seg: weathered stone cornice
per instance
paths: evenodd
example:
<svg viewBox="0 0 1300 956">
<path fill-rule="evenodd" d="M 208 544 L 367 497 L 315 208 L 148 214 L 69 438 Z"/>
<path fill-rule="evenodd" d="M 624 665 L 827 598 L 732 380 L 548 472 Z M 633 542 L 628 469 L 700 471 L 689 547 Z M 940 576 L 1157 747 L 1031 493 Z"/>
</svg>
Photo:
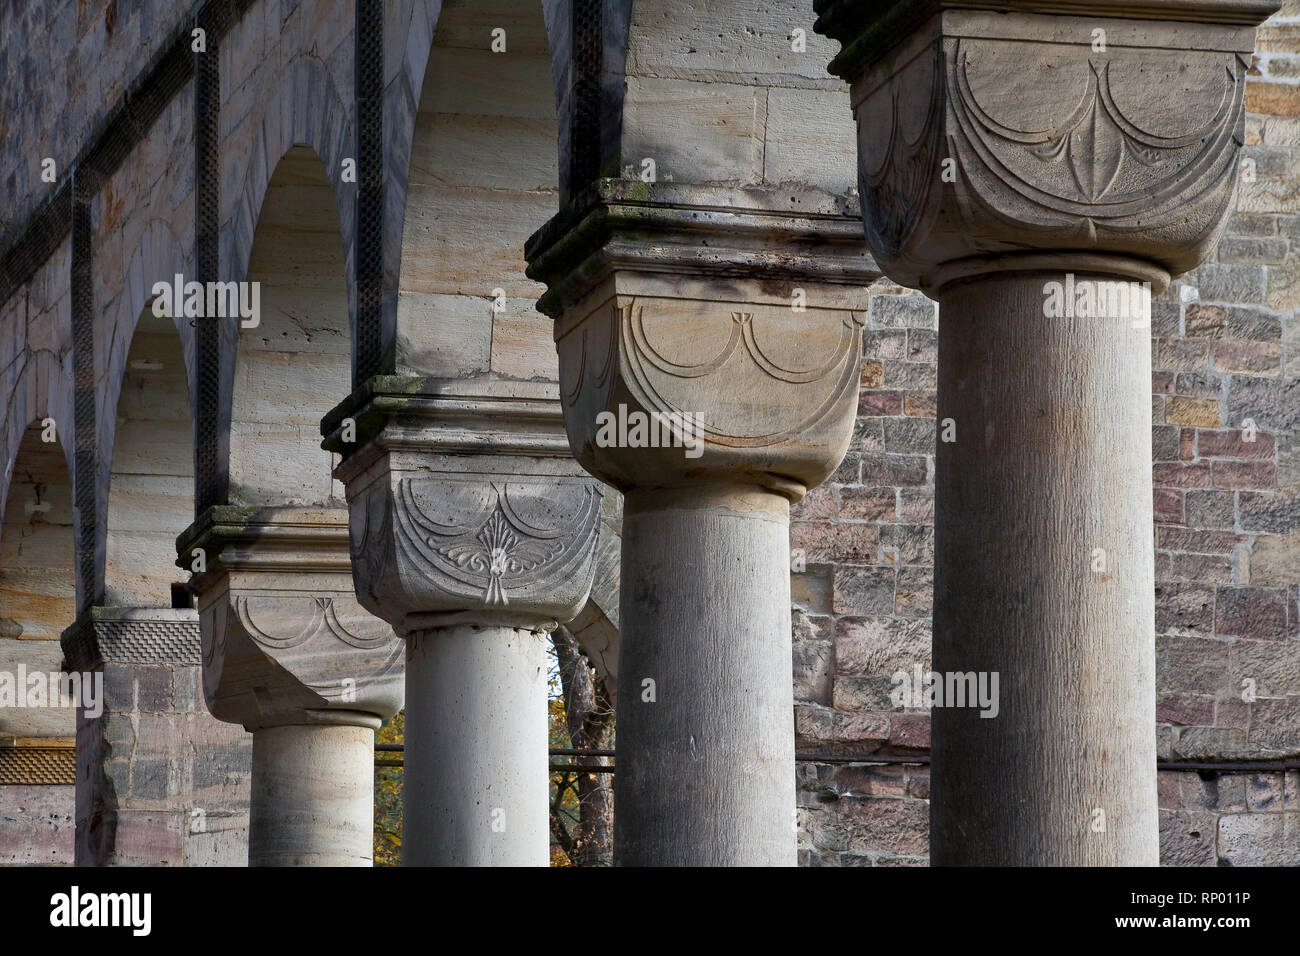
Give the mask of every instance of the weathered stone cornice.
<svg viewBox="0 0 1300 956">
<path fill-rule="evenodd" d="M 877 5 L 823 4 L 821 26 L 846 44 L 832 68 L 853 80 L 852 99 L 859 129 L 860 181 L 867 239 L 877 261 L 894 280 L 935 294 L 957 279 L 999 271 L 1092 271 L 1149 281 L 1157 288 L 1199 264 L 1216 241 L 1235 192 L 1239 152 L 1244 142 L 1244 94 L 1253 23 L 1270 12 L 1271 4 L 1176 2 L 1146 5 L 1140 14 L 1110 3 L 968 3 L 935 0 Z"/>
<path fill-rule="evenodd" d="M 189 586 L 198 596 L 204 688 L 209 708 L 219 719 L 243 725 L 248 731 L 278 725 L 327 723 L 375 726 L 401 708 L 403 697 L 403 646 L 389 626 L 363 609 L 355 599 L 349 555 L 348 511 L 342 507 L 282 507 L 248 508 L 215 505 L 178 538 L 178 566 L 193 568 L 195 548 L 203 551 L 204 569 L 195 573 Z"/>
<path fill-rule="evenodd" d="M 728 188 L 606 179 L 594 182 L 527 241 L 528 277 L 547 283 L 550 290 L 539 299 L 538 310 L 555 318 L 616 271 L 704 278 L 734 278 L 839 284 L 864 287 L 881 275 L 861 241 L 857 202 L 817 191 L 768 187 Z"/>
<path fill-rule="evenodd" d="M 1163 20 L 1254 27 L 1278 9 L 1281 0 L 1104 0 L 895 0 L 883 3 L 866 0 L 815 0 L 815 31 L 842 42 L 842 52 L 829 63 L 828 71 L 852 83 L 865 69 L 890 56 L 896 46 L 933 17 L 949 10 L 985 11 L 1084 17 L 1111 17 L 1138 20 Z"/>
<path fill-rule="evenodd" d="M 247 507 L 220 505 L 209 508 L 177 538 L 178 567 L 193 571 L 195 548 L 203 549 L 206 571 L 196 573 L 191 582 L 191 591 L 201 591 L 207 578 L 228 571 L 322 572 L 333 573 L 350 572 L 347 550 L 348 511 L 343 507 Z"/>
<path fill-rule="evenodd" d="M 393 375 L 373 377 L 322 420 L 323 448 L 342 455 L 341 478 L 369 465 L 377 454 L 392 451 L 432 452 L 451 455 L 494 455 L 568 459 L 557 385 L 503 380 L 449 380 L 426 377 Z M 350 419 L 354 424 L 351 436 L 345 423 Z"/>
</svg>

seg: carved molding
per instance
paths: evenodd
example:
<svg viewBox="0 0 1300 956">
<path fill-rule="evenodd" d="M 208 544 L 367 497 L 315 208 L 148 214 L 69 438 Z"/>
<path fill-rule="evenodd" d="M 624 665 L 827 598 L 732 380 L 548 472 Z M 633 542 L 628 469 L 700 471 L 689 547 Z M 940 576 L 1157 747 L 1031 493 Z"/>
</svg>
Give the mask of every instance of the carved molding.
<svg viewBox="0 0 1300 956">
<path fill-rule="evenodd" d="M 587 188 L 528 240 L 529 276 L 549 286 L 537 307 L 554 318 L 565 423 L 571 451 L 587 470 L 618 489 L 688 486 L 701 481 L 762 486 L 796 501 L 833 471 L 847 450 L 852 433 L 868 287 L 880 274 L 861 237 L 856 201 L 793 189 L 713 187 L 600 179 Z M 662 436 L 642 444 L 637 421 L 652 425 Z M 619 416 L 621 435 L 612 440 L 607 431 L 610 415 Z M 666 448 L 662 440 L 665 427 L 673 434 Z"/>
<path fill-rule="evenodd" d="M 136 608 L 93 607 L 62 633 L 61 645 L 68 667 L 77 671 L 93 671 L 106 664 L 186 666 L 200 664 L 200 641 L 197 615 L 191 610 Z"/>
<path fill-rule="evenodd" d="M 222 506 L 208 509 L 178 540 L 179 563 L 188 564 L 195 549 L 205 551 L 207 567 L 194 575 L 190 586 L 198 595 L 204 690 L 210 711 L 221 720 L 241 724 L 250 730 L 277 725 L 334 722 L 374 726 L 400 709 L 404 698 L 404 644 L 387 624 L 364 609 L 354 596 L 346 511 L 341 508 L 277 508 L 243 509 Z"/>
<path fill-rule="evenodd" d="M 594 550 L 599 528 L 601 493 L 598 484 L 585 478 L 540 476 L 513 480 L 489 474 L 441 474 L 429 478 L 389 473 L 389 479 L 368 485 L 353 501 L 352 540 L 359 598 L 376 612 L 385 614 L 401 630 L 460 620 L 540 627 L 572 619 L 585 603 L 594 570 Z"/>
<path fill-rule="evenodd" d="M 602 488 L 582 471 L 568 451 L 558 388 L 554 384 L 497 380 L 441 380 L 411 376 L 388 376 L 372 379 L 322 421 L 325 444 L 343 455 L 334 475 L 345 484 L 348 498 L 350 544 L 358 601 L 402 633 L 458 623 L 545 628 L 573 619 L 586 603 L 594 573 L 594 551 L 599 528 Z M 342 441 L 345 419 L 356 422 L 356 441 Z"/>
<path fill-rule="evenodd" d="M 1165 21 L 1054 16 L 1044 4 L 1001 4 L 1002 15 L 956 9 L 957 3 L 933 2 L 928 19 L 911 21 L 911 34 L 894 37 L 893 55 L 881 60 L 870 40 L 908 5 L 850 15 L 847 5 L 819 4 L 825 23 L 847 47 L 836 66 L 853 80 L 853 102 L 859 129 L 859 165 L 866 237 L 877 260 L 895 281 L 936 293 L 949 281 L 974 273 L 1017 268 L 1058 268 L 1081 255 L 1106 258 L 1105 268 L 1161 284 L 1197 265 L 1214 245 L 1235 193 L 1239 153 L 1244 143 L 1244 96 L 1248 59 L 1240 50 L 1246 31 L 1237 22 L 1218 30 L 1199 16 L 1195 24 L 1177 23 L 1178 3 L 1167 4 Z"/>
<path fill-rule="evenodd" d="M 587 469 L 618 488 L 690 483 L 708 471 L 716 478 L 763 484 L 796 498 L 831 473 L 846 450 L 856 406 L 864 313 L 854 309 L 809 307 L 800 312 L 769 294 L 756 294 L 752 302 L 726 300 L 745 288 L 734 282 L 715 299 L 707 299 L 708 285 L 693 287 L 693 298 L 658 295 L 611 295 L 584 315 L 581 307 L 556 325 L 567 428 L 574 453 Z M 605 415 L 659 416 L 680 426 L 684 437 L 698 442 L 698 454 L 687 455 L 684 441 L 658 447 L 608 444 L 600 435 Z"/>
<path fill-rule="evenodd" d="M 404 693 L 404 645 L 387 625 L 364 610 L 350 592 L 303 594 L 222 588 L 205 600 L 200 613 L 203 646 L 204 690 L 211 711 L 220 719 L 242 724 L 249 730 L 270 726 L 328 721 L 371 723 L 393 715 L 402 705 Z"/>
</svg>

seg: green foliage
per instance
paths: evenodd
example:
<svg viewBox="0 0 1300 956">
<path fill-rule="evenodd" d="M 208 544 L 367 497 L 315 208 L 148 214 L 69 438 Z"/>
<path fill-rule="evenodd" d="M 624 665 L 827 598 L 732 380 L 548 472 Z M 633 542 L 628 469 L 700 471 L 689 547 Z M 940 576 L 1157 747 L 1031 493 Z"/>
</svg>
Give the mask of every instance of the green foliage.
<svg viewBox="0 0 1300 956">
<path fill-rule="evenodd" d="M 399 866 L 401 861 L 403 768 L 398 767 L 375 767 L 374 862 L 375 866 Z M 404 740 L 404 710 L 384 723 L 376 734 L 376 744 L 402 744 Z M 376 755 L 381 759 L 395 759 L 401 754 L 380 752 Z"/>
</svg>

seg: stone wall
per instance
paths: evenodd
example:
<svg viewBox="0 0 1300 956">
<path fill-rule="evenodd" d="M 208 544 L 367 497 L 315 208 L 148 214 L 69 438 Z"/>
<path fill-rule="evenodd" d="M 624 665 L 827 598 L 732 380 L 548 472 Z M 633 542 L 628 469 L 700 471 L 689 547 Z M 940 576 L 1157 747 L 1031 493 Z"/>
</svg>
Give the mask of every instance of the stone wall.
<svg viewBox="0 0 1300 956">
<path fill-rule="evenodd" d="M 51 785 L 16 784 L 0 786 L 0 866 L 65 866 L 74 863 L 74 788 L 73 784 Z"/>
<path fill-rule="evenodd" d="M 251 769 L 251 737 L 239 726 L 216 721 L 207 711 L 202 698 L 200 666 L 194 663 L 104 662 L 106 700 L 121 703 L 96 720 L 78 720 L 77 761 L 81 780 L 76 807 L 76 861 L 78 865 L 241 866 L 247 863 L 248 793 Z"/>
<path fill-rule="evenodd" d="M 7 78 L 0 90 L 0 142 L 5 143 L 5 163 L 0 190 L 7 203 L 0 219 L 0 249 L 13 238 L 11 232 L 54 191 L 55 184 L 42 180 L 42 159 L 53 158 L 59 178 L 68 170 L 142 68 L 165 47 L 173 33 L 192 20 L 198 2 L 170 0 L 16 0 L 0 8 L 0 74 Z"/>
</svg>

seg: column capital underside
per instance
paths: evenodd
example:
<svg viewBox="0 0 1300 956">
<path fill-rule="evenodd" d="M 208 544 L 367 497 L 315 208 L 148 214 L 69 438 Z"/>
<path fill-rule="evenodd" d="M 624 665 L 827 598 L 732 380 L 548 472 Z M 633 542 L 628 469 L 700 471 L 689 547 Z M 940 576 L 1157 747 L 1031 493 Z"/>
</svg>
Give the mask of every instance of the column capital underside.
<svg viewBox="0 0 1300 956">
<path fill-rule="evenodd" d="M 1273 0 L 1172 0 L 1134 6 L 1109 2 L 961 2 L 910 0 L 871 5 L 822 0 L 816 29 L 844 43 L 830 70 L 850 81 L 859 134 L 859 177 L 867 238 L 874 255 L 891 279 L 936 295 L 954 280 L 1001 271 L 1092 272 L 1150 281 L 1156 289 L 1199 264 L 1214 246 L 1235 196 L 1240 150 L 1244 143 L 1244 94 L 1255 25 L 1278 6 Z"/>
<path fill-rule="evenodd" d="M 856 205 L 817 192 L 761 188 L 720 191 L 707 187 L 606 180 L 594 183 L 528 241 L 529 276 L 550 286 L 537 307 L 554 318 L 565 423 L 571 452 L 588 471 L 623 491 L 714 483 L 759 486 L 795 501 L 830 474 L 847 451 L 855 416 L 868 285 L 880 274 L 862 242 Z"/>
<path fill-rule="evenodd" d="M 389 626 L 362 608 L 353 592 L 348 547 L 346 510 L 341 507 L 246 508 L 219 506 L 208 509 L 177 541 L 180 567 L 192 568 L 196 548 L 203 552 L 204 569 L 195 573 L 190 586 L 198 598 L 204 691 L 210 711 L 221 720 L 241 724 L 251 731 L 283 725 L 346 724 L 374 727 L 400 709 L 404 701 L 403 644 Z"/>
<path fill-rule="evenodd" d="M 558 391 L 553 384 L 496 380 L 444 380 L 411 376 L 388 376 L 372 379 L 323 420 L 324 446 L 344 456 L 334 472 L 347 489 L 354 578 L 359 601 L 404 634 L 457 624 L 548 630 L 577 616 L 587 601 L 595 571 L 595 549 L 600 527 L 602 488 L 573 462 L 564 436 Z"/>
</svg>

